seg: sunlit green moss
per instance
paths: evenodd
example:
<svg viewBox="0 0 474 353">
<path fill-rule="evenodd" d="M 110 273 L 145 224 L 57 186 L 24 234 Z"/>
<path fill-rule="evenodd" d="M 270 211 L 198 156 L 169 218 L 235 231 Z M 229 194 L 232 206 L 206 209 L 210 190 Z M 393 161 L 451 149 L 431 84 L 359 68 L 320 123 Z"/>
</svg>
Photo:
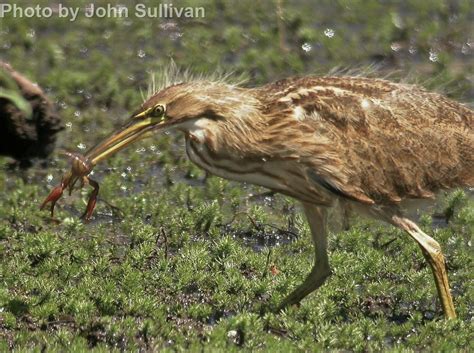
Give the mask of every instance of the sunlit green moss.
<svg viewBox="0 0 474 353">
<path fill-rule="evenodd" d="M 352 230 L 330 233 L 329 244 L 334 274 L 325 285 L 295 308 L 278 315 L 270 312 L 303 279 L 312 266 L 313 250 L 307 226 L 294 201 L 280 196 L 267 198 L 258 195 L 266 190 L 207 176 L 186 159 L 181 136 L 163 135 L 130 148 L 94 170 L 102 186 L 95 218 L 87 225 L 79 221 L 89 189 L 61 199 L 57 212 L 60 224 L 51 223 L 37 206 L 68 165 L 64 159 L 53 160 L 47 169 L 37 167 L 27 172 L 0 172 L 0 351 L 78 351 L 197 350 L 342 351 L 472 351 L 472 245 L 474 230 L 474 206 L 468 195 L 457 191 L 440 204 L 437 214 L 449 215 L 450 223 L 444 228 L 432 229 L 433 214 L 423 215 L 420 224 L 441 243 L 446 255 L 458 319 L 444 322 L 431 274 L 415 243 L 399 230 L 355 218 Z M 469 1 L 458 1 L 455 9 L 441 0 L 400 2 L 378 1 L 282 1 L 282 28 L 274 1 L 207 1 L 203 1 L 207 16 L 201 21 L 150 19 L 80 19 L 73 23 L 57 19 L 2 19 L 0 23 L 0 56 L 47 89 L 67 126 L 61 137 L 60 147 L 77 151 L 79 143 L 91 148 L 142 103 L 140 89 L 146 91 L 149 73 L 168 63 L 171 56 L 179 64 L 207 73 L 219 67 L 248 75 L 250 86 L 294 74 L 325 73 L 333 67 L 363 67 L 381 60 L 384 70 L 400 70 L 394 77 L 409 77 L 431 88 L 438 88 L 455 98 L 468 100 L 471 85 L 467 73 L 473 71 L 472 50 L 466 44 L 471 26 Z M 74 1 L 68 5 L 85 4 L 89 1 Z"/>
</svg>

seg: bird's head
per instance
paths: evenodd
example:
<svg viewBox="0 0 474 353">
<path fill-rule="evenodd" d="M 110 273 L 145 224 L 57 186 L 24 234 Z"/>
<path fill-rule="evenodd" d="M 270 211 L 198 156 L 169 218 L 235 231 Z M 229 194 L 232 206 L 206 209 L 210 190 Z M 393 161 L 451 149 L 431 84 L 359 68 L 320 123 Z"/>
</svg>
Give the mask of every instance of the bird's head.
<svg viewBox="0 0 474 353">
<path fill-rule="evenodd" d="M 258 110 L 260 104 L 257 98 L 252 94 L 252 90 L 244 89 L 237 86 L 218 82 L 204 81 L 193 82 L 176 84 L 161 90 L 151 96 L 135 111 L 124 125 L 86 153 L 86 157 L 93 166 L 100 161 L 119 151 L 134 142 L 150 136 L 159 131 L 180 130 L 185 132 L 192 128 L 193 124 L 204 118 L 209 122 L 216 123 L 223 122 L 234 119 L 242 119 L 250 116 Z"/>
</svg>

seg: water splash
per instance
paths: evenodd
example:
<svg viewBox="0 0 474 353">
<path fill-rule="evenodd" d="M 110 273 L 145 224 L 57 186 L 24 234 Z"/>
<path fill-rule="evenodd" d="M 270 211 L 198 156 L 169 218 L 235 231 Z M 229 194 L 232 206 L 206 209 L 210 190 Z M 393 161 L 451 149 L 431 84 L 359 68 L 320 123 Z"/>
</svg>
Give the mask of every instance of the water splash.
<svg viewBox="0 0 474 353">
<path fill-rule="evenodd" d="M 306 52 L 308 52 L 312 50 L 312 48 L 311 44 L 307 43 L 305 43 L 302 45 L 302 49 Z"/>
<path fill-rule="evenodd" d="M 430 49 L 429 56 L 429 60 L 433 62 L 437 62 L 439 60 L 438 55 L 438 53 L 432 49 Z"/>
<path fill-rule="evenodd" d="M 471 43 L 465 43 L 462 45 L 461 52 L 462 54 L 467 55 L 468 55 L 472 48 L 472 47 Z"/>
<path fill-rule="evenodd" d="M 401 50 L 402 49 L 402 45 L 398 42 L 393 42 L 391 45 L 391 47 L 392 51 L 397 52 Z"/>
<path fill-rule="evenodd" d="M 330 38 L 334 37 L 335 33 L 334 29 L 330 28 L 326 28 L 324 31 L 324 35 L 329 38 Z"/>
<path fill-rule="evenodd" d="M 174 33 L 170 33 L 169 36 L 170 40 L 175 41 L 183 36 L 183 33 L 179 32 L 172 32 Z"/>
</svg>

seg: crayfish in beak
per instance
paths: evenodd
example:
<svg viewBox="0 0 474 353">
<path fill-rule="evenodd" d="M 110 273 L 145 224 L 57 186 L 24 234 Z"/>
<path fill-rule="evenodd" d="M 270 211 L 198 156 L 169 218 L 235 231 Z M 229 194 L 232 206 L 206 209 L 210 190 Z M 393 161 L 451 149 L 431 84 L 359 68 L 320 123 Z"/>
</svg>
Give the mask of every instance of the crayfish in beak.
<svg viewBox="0 0 474 353">
<path fill-rule="evenodd" d="M 90 185 L 93 189 L 89 196 L 89 198 L 85 212 L 81 217 L 84 221 L 89 221 L 91 217 L 96 204 L 97 198 L 99 191 L 99 184 L 95 181 L 88 177 L 94 166 L 88 158 L 78 153 L 65 152 L 66 155 L 70 157 L 71 161 L 71 169 L 63 177 L 60 184 L 54 188 L 40 206 L 40 209 L 44 209 L 48 203 L 51 203 L 50 208 L 52 218 L 54 215 L 54 209 L 57 202 L 62 195 L 65 189 L 69 189 L 69 195 L 71 195 L 75 185 L 79 180 L 81 189 L 86 184 Z"/>
</svg>

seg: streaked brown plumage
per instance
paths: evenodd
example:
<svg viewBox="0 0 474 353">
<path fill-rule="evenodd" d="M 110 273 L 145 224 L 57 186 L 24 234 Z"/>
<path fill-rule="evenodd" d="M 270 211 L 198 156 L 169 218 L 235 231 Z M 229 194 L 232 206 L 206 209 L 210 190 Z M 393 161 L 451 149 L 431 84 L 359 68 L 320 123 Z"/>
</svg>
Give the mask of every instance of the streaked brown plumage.
<svg viewBox="0 0 474 353">
<path fill-rule="evenodd" d="M 438 94 L 428 92 L 416 86 L 398 84 L 382 80 L 340 77 L 284 79 L 257 89 L 248 90 L 226 85 L 199 82 L 175 86 L 159 93 L 144 104 L 144 109 L 158 103 L 167 104 L 167 115 L 178 120 L 208 114 L 213 125 L 208 127 L 204 146 L 217 167 L 230 168 L 230 160 L 242 170 L 242 159 L 250 170 L 272 174 L 273 164 L 285 164 L 282 172 L 274 174 L 283 185 L 281 173 L 291 174 L 305 185 L 301 194 L 296 190 L 278 190 L 306 201 L 308 188 L 318 195 L 325 192 L 320 190 L 321 183 L 341 196 L 367 204 L 395 204 L 406 198 L 431 198 L 440 189 L 473 184 L 474 157 L 472 151 L 474 143 L 472 130 L 473 114 L 471 110 Z M 332 196 L 328 199 L 321 195 L 320 201 L 312 197 L 308 201 L 324 205 L 332 202 Z M 194 140 L 186 124 L 181 128 Z M 226 161 L 220 165 L 217 156 Z"/>
<path fill-rule="evenodd" d="M 447 317 L 455 317 L 442 254 L 438 243 L 424 233 L 412 222 L 403 216 L 403 203 L 409 199 L 433 198 L 438 190 L 474 185 L 474 156 L 473 111 L 439 94 L 429 92 L 417 86 L 394 83 L 385 80 L 354 77 L 306 77 L 286 79 L 257 88 L 248 89 L 220 82 L 200 80 L 171 85 L 153 95 L 140 107 L 126 126 L 87 153 L 93 165 L 139 138 L 147 136 L 154 130 L 175 129 L 183 131 L 186 137 L 186 151 L 191 160 L 211 173 L 225 178 L 257 184 L 301 200 L 309 222 L 315 247 L 315 265 L 305 281 L 289 295 L 281 307 L 298 302 L 321 285 L 330 273 L 327 252 L 326 227 L 326 209 L 338 200 L 353 206 L 356 210 L 404 229 L 420 246 L 433 271 L 444 312 Z"/>
</svg>

